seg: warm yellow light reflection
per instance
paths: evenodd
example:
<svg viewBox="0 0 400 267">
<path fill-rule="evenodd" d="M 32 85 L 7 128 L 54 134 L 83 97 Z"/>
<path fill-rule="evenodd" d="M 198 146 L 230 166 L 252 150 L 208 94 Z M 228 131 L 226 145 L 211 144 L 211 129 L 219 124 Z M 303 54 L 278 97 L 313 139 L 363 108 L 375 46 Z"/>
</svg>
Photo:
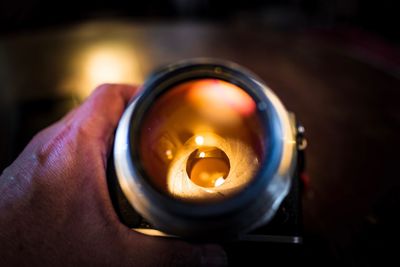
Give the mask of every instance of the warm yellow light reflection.
<svg viewBox="0 0 400 267">
<path fill-rule="evenodd" d="M 97 86 L 103 83 L 116 83 L 139 84 L 143 82 L 144 77 L 139 67 L 139 62 L 132 47 L 124 43 L 112 42 L 103 42 L 88 47 L 78 52 L 72 60 L 71 71 L 72 76 L 69 76 L 63 85 L 68 90 L 72 89 L 77 91 L 77 95 L 83 99 L 87 97 Z"/>
<path fill-rule="evenodd" d="M 196 136 L 195 141 L 197 145 L 203 145 L 204 143 L 204 137 L 202 136 Z"/>
<path fill-rule="evenodd" d="M 256 103 L 253 98 L 238 86 L 222 80 L 205 78 L 187 81 L 177 85 L 158 98 L 146 114 L 142 126 L 140 152 L 140 157 L 144 167 L 154 185 L 171 196 L 191 202 L 216 202 L 231 196 L 244 188 L 254 177 L 263 154 L 263 147 L 260 141 L 263 137 L 263 132 L 256 108 Z M 168 160 L 168 150 L 172 150 L 172 159 Z"/>
<path fill-rule="evenodd" d="M 186 98 L 203 114 L 201 115 L 208 117 L 211 121 L 220 125 L 227 125 L 241 124 L 243 117 L 250 116 L 255 113 L 256 105 L 253 99 L 245 92 L 235 85 L 221 80 L 213 79 L 203 79 L 190 84 L 190 89 Z"/>
<path fill-rule="evenodd" d="M 166 150 L 165 154 L 166 154 L 167 159 L 170 160 L 173 158 L 172 151 L 170 150 Z"/>
<path fill-rule="evenodd" d="M 170 164 L 167 177 L 167 182 L 168 190 L 174 197 L 181 198 L 188 200 L 194 200 L 213 201 L 224 198 L 233 194 L 241 190 L 253 178 L 255 173 L 259 166 L 257 161 L 253 160 L 255 156 L 254 151 L 246 144 L 239 139 L 224 138 L 212 133 L 203 133 L 200 135 L 196 135 L 185 143 L 177 152 Z M 195 153 L 197 149 L 209 149 L 210 151 L 202 151 L 195 155 L 200 159 L 195 159 L 194 164 L 190 164 L 188 172 L 181 170 L 186 170 L 191 157 Z M 212 155 L 217 150 L 223 151 L 226 155 L 228 159 L 228 166 L 216 155 Z M 202 146 L 198 145 L 200 139 Z M 204 153 L 204 157 L 200 156 Z"/>
</svg>

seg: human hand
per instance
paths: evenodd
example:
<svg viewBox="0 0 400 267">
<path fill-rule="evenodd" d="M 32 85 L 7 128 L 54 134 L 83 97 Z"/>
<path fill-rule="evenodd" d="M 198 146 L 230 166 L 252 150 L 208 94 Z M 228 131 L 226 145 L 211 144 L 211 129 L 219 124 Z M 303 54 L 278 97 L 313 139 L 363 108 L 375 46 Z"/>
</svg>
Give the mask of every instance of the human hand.
<svg viewBox="0 0 400 267">
<path fill-rule="evenodd" d="M 136 87 L 125 85 L 102 85 L 79 107 L 70 112 L 61 120 L 37 134 L 13 163 L 5 169 L 0 178 L 0 266 L 7 266 L 146 266 L 198 266 L 202 265 L 213 266 L 226 264 L 226 255 L 220 247 L 215 245 L 192 245 L 183 241 L 146 236 L 131 230 L 120 223 L 113 209 L 108 192 L 106 177 L 107 158 L 110 152 L 114 131 L 125 107 L 129 100 L 137 91 Z"/>
</svg>

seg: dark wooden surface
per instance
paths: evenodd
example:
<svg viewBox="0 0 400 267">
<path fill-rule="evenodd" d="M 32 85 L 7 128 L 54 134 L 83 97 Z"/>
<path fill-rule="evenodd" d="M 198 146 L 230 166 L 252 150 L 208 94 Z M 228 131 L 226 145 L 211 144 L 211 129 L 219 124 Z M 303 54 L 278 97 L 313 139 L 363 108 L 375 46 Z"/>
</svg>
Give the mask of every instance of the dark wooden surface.
<svg viewBox="0 0 400 267">
<path fill-rule="evenodd" d="M 313 33 L 276 32 L 254 26 L 189 23 L 150 23 L 108 22 L 87 23 L 51 30 L 7 36 L 0 39 L 0 123 L 1 168 L 5 168 L 36 132 L 61 116 L 85 97 L 96 82 L 118 82 L 141 83 L 149 72 L 159 65 L 191 57 L 216 57 L 234 61 L 250 69 L 261 77 L 278 95 L 289 110 L 293 110 L 306 128 L 309 145 L 307 152 L 307 168 L 311 183 L 303 197 L 305 242 L 300 254 L 292 253 L 293 257 L 282 258 L 282 262 L 303 262 L 310 265 L 353 265 L 374 266 L 392 259 L 399 264 L 396 254 L 399 231 L 400 177 L 398 173 L 400 144 L 398 137 L 400 132 L 400 86 L 399 69 L 390 53 L 383 59 L 367 53 L 361 46 L 346 43 L 341 39 Z M 260 257 L 263 261 L 262 265 L 268 266 L 268 248 L 256 256 L 254 251 L 264 250 L 262 246 L 257 245 L 241 255 L 232 255 L 232 259 L 251 257 Z M 93 70 L 95 64 L 109 66 L 102 69 Z M 109 67 L 117 71 L 111 76 Z"/>
</svg>

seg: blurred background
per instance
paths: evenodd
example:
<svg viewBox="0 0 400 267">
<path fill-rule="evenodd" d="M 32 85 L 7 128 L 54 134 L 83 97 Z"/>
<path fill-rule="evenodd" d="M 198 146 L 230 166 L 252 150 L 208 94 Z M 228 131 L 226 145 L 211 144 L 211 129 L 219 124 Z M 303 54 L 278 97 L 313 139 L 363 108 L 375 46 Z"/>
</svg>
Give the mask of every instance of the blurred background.
<svg viewBox="0 0 400 267">
<path fill-rule="evenodd" d="M 150 72 L 160 65 L 191 57 L 215 57 L 235 61 L 256 73 L 274 90 L 288 109 L 294 111 L 306 128 L 309 145 L 307 153 L 307 168 L 310 179 L 303 196 L 304 245 L 294 253 L 285 246 L 287 256 L 280 259 L 282 263 L 318 265 L 376 266 L 392 260 L 399 263 L 395 253 L 400 223 L 398 218 L 400 183 L 397 167 L 398 162 L 400 119 L 400 56 L 399 52 L 400 32 L 400 19 L 397 1 L 343 0 L 282 0 L 212 1 L 208 0 L 84 1 L 0 1 L 0 124 L 0 170 L 12 162 L 35 133 L 58 119 L 85 99 L 98 84 L 106 82 L 142 83 Z M 231 266 L 243 259 L 251 265 L 267 265 L 271 258 L 266 247 L 256 245 L 242 255 L 228 252 Z"/>
</svg>

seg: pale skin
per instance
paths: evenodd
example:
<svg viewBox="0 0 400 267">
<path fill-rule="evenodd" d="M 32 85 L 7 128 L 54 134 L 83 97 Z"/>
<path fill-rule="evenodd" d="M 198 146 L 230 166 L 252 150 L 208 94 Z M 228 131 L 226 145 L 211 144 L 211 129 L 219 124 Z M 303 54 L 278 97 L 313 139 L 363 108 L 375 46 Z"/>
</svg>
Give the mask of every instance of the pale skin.
<svg viewBox="0 0 400 267">
<path fill-rule="evenodd" d="M 119 222 L 111 203 L 106 182 L 106 166 L 116 126 L 128 102 L 138 91 L 137 87 L 125 85 L 113 85 L 107 84 L 101 86 L 80 106 L 73 110 L 58 122 L 38 133 L 13 163 L 4 170 L 0 178 L 0 266 L 202 266 L 217 266 L 226 264 L 226 255 L 218 245 L 195 245 L 178 240 L 146 236 L 133 231 Z"/>
</svg>

